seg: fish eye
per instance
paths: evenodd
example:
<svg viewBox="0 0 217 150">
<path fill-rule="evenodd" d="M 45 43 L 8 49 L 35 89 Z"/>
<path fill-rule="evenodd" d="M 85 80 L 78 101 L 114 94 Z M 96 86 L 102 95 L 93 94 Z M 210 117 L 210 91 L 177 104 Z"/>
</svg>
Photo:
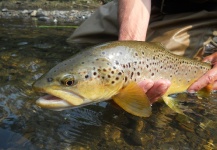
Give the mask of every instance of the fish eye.
<svg viewBox="0 0 217 150">
<path fill-rule="evenodd" d="M 69 80 L 68 82 L 67 80 L 65 84 L 68 86 L 69 86 L 73 85 L 74 81 L 73 80 Z"/>
<path fill-rule="evenodd" d="M 65 75 L 61 81 L 62 84 L 68 86 L 76 85 L 75 84 L 75 80 L 73 76 L 71 75 L 66 75 L 66 77 Z"/>
</svg>

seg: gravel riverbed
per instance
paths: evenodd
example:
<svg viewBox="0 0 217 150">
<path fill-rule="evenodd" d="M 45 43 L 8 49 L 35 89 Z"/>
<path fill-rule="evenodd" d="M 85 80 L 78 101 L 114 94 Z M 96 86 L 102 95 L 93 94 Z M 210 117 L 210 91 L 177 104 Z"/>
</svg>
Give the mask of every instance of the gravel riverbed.
<svg viewBox="0 0 217 150">
<path fill-rule="evenodd" d="M 56 22 L 64 22 L 71 23 L 74 25 L 79 25 L 85 20 L 90 17 L 92 13 L 96 10 L 96 8 L 103 4 L 101 0 L 98 3 L 90 1 L 85 1 L 85 4 L 80 2 L 72 1 L 74 2 L 63 2 L 55 1 L 55 3 L 51 1 L 48 1 L 44 2 L 44 0 L 40 0 L 36 3 L 28 1 L 22 2 L 16 1 L 11 0 L 7 1 L 0 2 L 0 18 L 19 18 L 30 19 L 32 18 L 41 21 L 58 23 Z"/>
</svg>

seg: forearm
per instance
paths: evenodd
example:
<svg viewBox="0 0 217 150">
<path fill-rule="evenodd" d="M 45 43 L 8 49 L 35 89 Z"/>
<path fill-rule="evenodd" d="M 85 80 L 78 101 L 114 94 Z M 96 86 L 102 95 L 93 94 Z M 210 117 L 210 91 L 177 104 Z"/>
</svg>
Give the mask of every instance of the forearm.
<svg viewBox="0 0 217 150">
<path fill-rule="evenodd" d="M 120 26 L 119 33 L 119 40 L 133 40 L 144 41 L 146 37 L 147 30 L 150 16 L 151 2 L 151 0 L 119 0 L 119 15 L 118 13 L 119 21 L 119 28 Z"/>
</svg>

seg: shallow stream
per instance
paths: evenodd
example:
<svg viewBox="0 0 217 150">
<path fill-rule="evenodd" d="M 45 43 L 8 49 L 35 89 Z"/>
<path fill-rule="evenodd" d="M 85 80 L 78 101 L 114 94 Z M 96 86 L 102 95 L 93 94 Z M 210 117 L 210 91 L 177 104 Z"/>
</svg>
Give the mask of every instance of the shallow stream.
<svg viewBox="0 0 217 150">
<path fill-rule="evenodd" d="M 202 149 L 217 149 L 217 93 L 206 96 L 199 96 L 184 94 L 178 94 L 176 98 L 195 113 L 189 113 L 187 117 L 176 113 L 163 103 L 157 103 L 153 105 L 153 112 L 151 116 L 145 119 L 133 116 L 127 113 L 112 103 L 111 101 L 94 104 L 79 108 L 57 112 L 38 108 L 35 104 L 35 100 L 40 96 L 31 89 L 31 84 L 52 67 L 70 56 L 86 47 L 78 44 L 70 46 L 66 43 L 66 38 L 73 32 L 73 28 L 63 28 L 65 27 L 54 28 L 54 23 L 42 23 L 32 20 L 1 19 L 0 22 L 0 115 L 0 149 L 46 149 L 106 149 L 163 149 L 179 150 Z M 41 25 L 51 26 L 53 27 L 41 27 Z M 62 26 L 69 26 L 69 24 L 62 24 Z"/>
</svg>

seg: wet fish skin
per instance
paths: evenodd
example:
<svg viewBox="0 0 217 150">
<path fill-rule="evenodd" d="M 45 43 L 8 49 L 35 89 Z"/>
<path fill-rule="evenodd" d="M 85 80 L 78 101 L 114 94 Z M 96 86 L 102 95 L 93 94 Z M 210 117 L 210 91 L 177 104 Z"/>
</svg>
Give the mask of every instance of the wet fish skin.
<svg viewBox="0 0 217 150">
<path fill-rule="evenodd" d="M 62 62 L 53 68 L 33 85 L 35 90 L 47 93 L 58 97 L 63 100 L 48 101 L 43 98 L 37 100 L 37 104 L 42 107 L 52 109 L 63 109 L 85 104 L 107 100 L 112 98 L 115 102 L 125 110 L 130 113 L 138 116 L 145 117 L 149 116 L 151 113 L 151 106 L 148 99 L 142 90 L 137 84 L 139 82 L 143 80 L 150 79 L 154 81 L 161 79 L 166 79 L 171 81 L 171 85 L 167 91 L 163 96 L 163 98 L 167 105 L 177 112 L 182 114 L 182 112 L 168 95 L 183 92 L 194 82 L 211 68 L 210 64 L 175 55 L 166 50 L 161 44 L 157 43 L 133 41 L 117 41 L 99 45 L 85 50 Z"/>
</svg>

